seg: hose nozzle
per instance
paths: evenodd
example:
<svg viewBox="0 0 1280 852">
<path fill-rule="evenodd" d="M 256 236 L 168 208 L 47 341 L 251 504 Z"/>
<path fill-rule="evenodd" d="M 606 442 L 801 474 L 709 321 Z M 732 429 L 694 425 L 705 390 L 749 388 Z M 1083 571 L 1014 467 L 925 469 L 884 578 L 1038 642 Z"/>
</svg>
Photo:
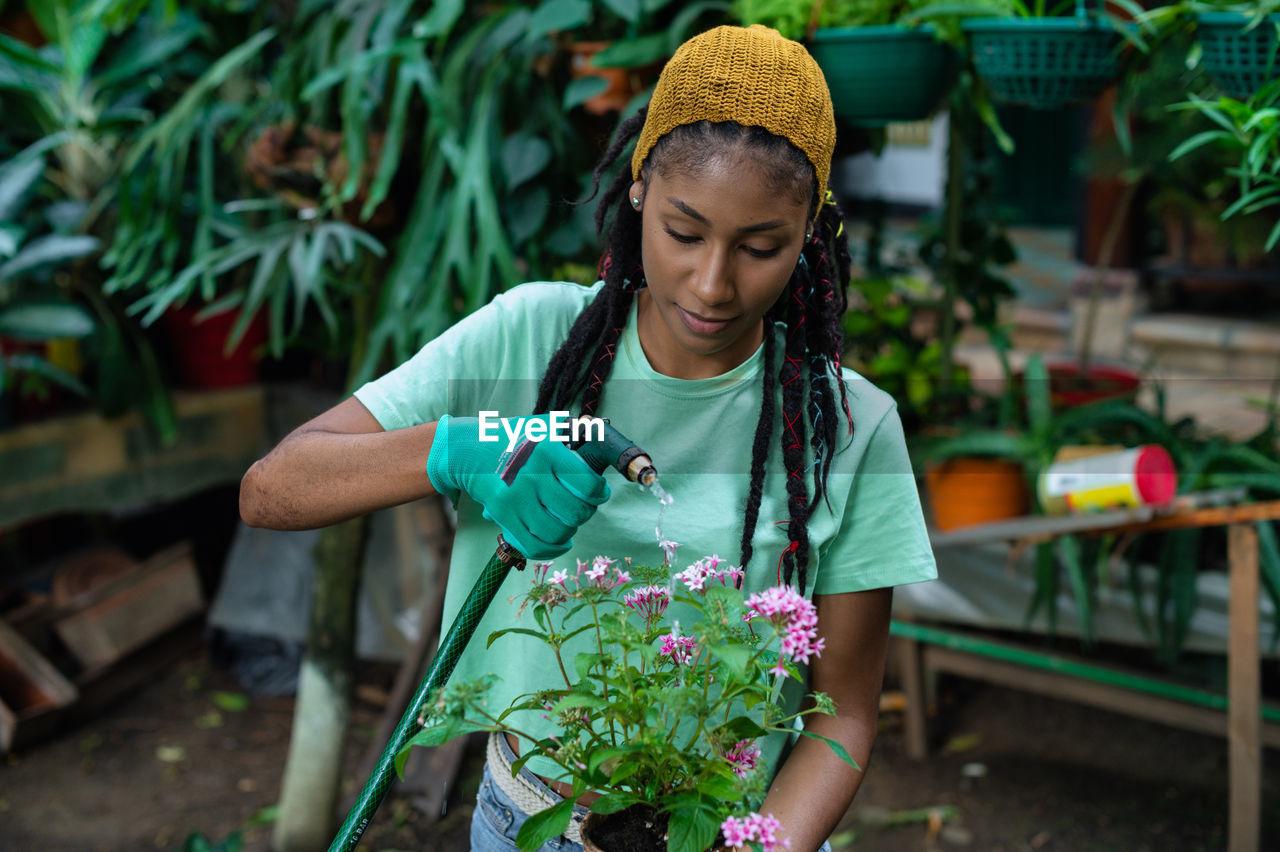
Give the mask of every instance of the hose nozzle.
<svg viewBox="0 0 1280 852">
<path fill-rule="evenodd" d="M 657 472 L 649 455 L 619 432 L 605 419 L 583 415 L 574 419 L 572 435 L 577 436 L 568 443 L 569 448 L 574 450 L 598 472 L 602 472 L 608 467 L 613 467 L 629 480 L 647 487 L 657 480 Z"/>
</svg>

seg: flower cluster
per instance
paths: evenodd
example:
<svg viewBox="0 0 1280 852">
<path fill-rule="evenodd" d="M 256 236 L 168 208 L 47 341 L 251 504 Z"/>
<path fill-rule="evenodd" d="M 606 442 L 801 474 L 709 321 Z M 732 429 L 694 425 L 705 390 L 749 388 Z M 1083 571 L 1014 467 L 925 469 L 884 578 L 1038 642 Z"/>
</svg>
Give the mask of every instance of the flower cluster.
<svg viewBox="0 0 1280 852">
<path fill-rule="evenodd" d="M 790 587 L 778 586 L 753 594 L 746 599 L 745 604 L 747 611 L 744 620 L 762 618 L 770 622 L 778 631 L 781 637 L 780 660 L 770 671 L 781 679 L 787 677 L 788 673 L 782 663 L 782 658 L 808 665 L 811 656 L 820 656 L 826 642 L 817 635 L 817 613 L 815 605 Z"/>
<path fill-rule="evenodd" d="M 729 817 L 721 824 L 721 831 L 728 846 L 732 847 L 751 842 L 757 842 L 761 844 L 764 852 L 774 852 L 778 850 L 791 848 L 789 839 L 779 841 L 775 834 L 781 827 L 780 822 L 771 814 L 763 816 L 754 812 L 744 818 Z"/>
<path fill-rule="evenodd" d="M 697 640 L 692 637 L 678 635 L 678 624 L 675 631 L 662 637 L 662 645 L 659 651 L 659 656 L 669 656 L 677 665 L 687 665 L 693 662 L 695 655 L 694 651 L 697 647 Z"/>
<path fill-rule="evenodd" d="M 703 591 L 710 582 L 718 582 L 722 585 L 739 588 L 744 574 L 742 569 L 729 565 L 716 554 L 698 560 L 683 571 L 676 573 L 673 578 L 680 581 L 691 591 Z M 721 565 L 727 565 L 722 570 Z"/>
<path fill-rule="evenodd" d="M 740 778 L 744 778 L 757 767 L 761 756 L 760 749 L 753 740 L 740 740 L 725 753 L 725 758 L 732 766 L 734 771 Z"/>
<path fill-rule="evenodd" d="M 450 684 L 433 704 L 412 744 L 433 745 L 475 730 L 506 730 L 533 744 L 539 757 L 560 767 L 556 780 L 570 780 L 581 789 L 615 797 L 609 804 L 667 816 L 671 852 L 693 852 L 713 846 L 718 830 L 732 847 L 754 843 L 767 851 L 788 848 L 777 839 L 778 821 L 755 813 L 767 792 L 760 737 L 793 732 L 796 719 L 810 713 L 834 713 L 829 699 L 815 694 L 813 707 L 792 712 L 781 703 L 781 661 L 806 661 L 821 650 L 813 605 L 788 587 L 748 595 L 742 590 L 743 572 L 716 556 L 703 557 L 677 573 L 669 562 L 679 544 L 664 539 L 659 542 L 667 561 L 659 568 L 599 556 L 563 570 L 544 562 L 536 565 L 532 589 L 519 609 L 531 608 L 533 618 L 491 633 L 489 643 L 511 634 L 541 638 L 555 659 L 554 677 L 537 691 L 503 701 L 501 713 L 486 703 L 487 688 L 497 676 L 475 684 Z M 570 813 L 566 809 L 545 821 L 530 820 L 517 838 L 520 849 L 533 850 L 569 825 Z M 769 620 L 774 631 L 750 630 L 749 619 Z"/>
<path fill-rule="evenodd" d="M 648 585 L 630 592 L 623 597 L 623 604 L 629 608 L 641 614 L 647 621 L 651 621 L 660 616 L 667 608 L 671 600 L 671 592 L 667 587 Z"/>
</svg>

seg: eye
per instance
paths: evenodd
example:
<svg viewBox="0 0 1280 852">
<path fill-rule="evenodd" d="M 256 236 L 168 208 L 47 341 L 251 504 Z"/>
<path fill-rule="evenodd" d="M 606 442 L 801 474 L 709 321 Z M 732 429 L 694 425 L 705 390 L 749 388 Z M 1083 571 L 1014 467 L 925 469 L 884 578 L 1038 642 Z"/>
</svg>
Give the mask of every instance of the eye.
<svg viewBox="0 0 1280 852">
<path fill-rule="evenodd" d="M 777 247 L 770 249 L 759 249 L 748 246 L 743 246 L 743 249 L 751 256 L 761 259 L 767 259 L 775 257 L 781 249 Z"/>
<path fill-rule="evenodd" d="M 698 241 L 699 237 L 693 235 L 689 235 L 676 232 L 671 227 L 663 225 L 665 232 L 677 241 L 683 244 L 691 244 Z"/>
</svg>

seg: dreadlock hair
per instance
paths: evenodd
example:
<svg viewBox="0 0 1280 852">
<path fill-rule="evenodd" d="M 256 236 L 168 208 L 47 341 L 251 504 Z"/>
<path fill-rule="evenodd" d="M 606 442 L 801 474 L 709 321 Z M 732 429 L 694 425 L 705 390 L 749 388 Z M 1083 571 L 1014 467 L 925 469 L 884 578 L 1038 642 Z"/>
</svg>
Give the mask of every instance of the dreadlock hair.
<svg viewBox="0 0 1280 852">
<path fill-rule="evenodd" d="M 810 201 L 810 214 L 817 213 L 817 223 L 785 290 L 765 317 L 762 407 L 753 442 L 749 489 L 741 541 L 741 567 L 745 570 L 753 554 L 752 540 L 759 516 L 766 463 L 774 431 L 776 387 L 782 387 L 781 449 L 787 477 L 789 543 L 779 562 L 779 581 L 791 584 L 798 566 L 798 588 L 806 588 L 809 553 L 808 521 L 819 499 L 826 499 L 826 482 L 836 445 L 839 414 L 831 380 L 834 375 L 849 434 L 854 428 L 839 369 L 843 339 L 841 319 L 847 307 L 845 285 L 849 279 L 850 257 L 843 235 L 843 214 L 832 198 L 817 198 L 815 170 L 804 153 L 787 140 L 762 129 L 731 122 L 701 121 L 677 127 L 659 139 L 646 160 L 645 182 L 651 170 L 665 174 L 694 174 L 709 150 L 740 149 L 756 153 L 771 187 Z M 629 164 L 617 172 L 601 196 L 595 214 L 597 233 L 607 234 L 599 271 L 605 286 L 572 325 L 568 337 L 551 358 L 539 389 L 535 413 L 568 408 L 580 397 L 582 414 L 595 414 L 636 292 L 644 283 L 641 255 L 641 216 L 627 200 L 632 177 Z M 622 123 L 594 173 L 590 199 L 600 192 L 600 183 L 644 126 L 646 108 Z M 778 356 L 773 325 L 784 321 L 787 331 L 780 364 L 774 366 Z M 813 449 L 812 496 L 805 475 L 805 443 Z"/>
</svg>

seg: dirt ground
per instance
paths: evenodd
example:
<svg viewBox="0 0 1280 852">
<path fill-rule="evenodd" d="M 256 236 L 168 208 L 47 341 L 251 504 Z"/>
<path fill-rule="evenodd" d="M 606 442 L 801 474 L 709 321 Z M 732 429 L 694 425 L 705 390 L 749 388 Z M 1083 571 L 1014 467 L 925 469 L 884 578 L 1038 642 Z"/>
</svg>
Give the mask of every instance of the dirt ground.
<svg viewBox="0 0 1280 852">
<path fill-rule="evenodd" d="M 899 714 L 888 712 L 861 791 L 833 839 L 834 848 L 912 852 L 919 850 L 1217 850 L 1225 847 L 1226 753 L 1225 742 L 1093 709 L 957 679 L 940 682 L 939 746 L 925 762 L 913 762 L 904 755 Z M 278 794 L 292 714 L 292 698 L 247 698 L 232 672 L 214 666 L 206 649 L 196 651 L 95 719 L 10 759 L 0 771 L 0 849 L 16 852 L 88 852 L 92 850 L 178 850 L 192 832 L 216 842 L 239 831 L 245 852 L 267 852 L 270 809 Z M 480 749 L 471 748 L 443 817 L 432 826 L 406 797 L 390 796 L 364 840 L 367 852 L 398 850 L 466 850 L 471 806 L 483 758 Z M 1274 750 L 1265 756 L 1263 849 L 1280 850 L 1280 760 Z M 363 700 L 356 706 L 348 765 L 369 745 L 380 709 Z M 362 682 L 385 687 L 390 672 L 373 666 L 359 675 Z M 353 792 L 365 779 L 352 776 L 346 781 Z"/>
</svg>

